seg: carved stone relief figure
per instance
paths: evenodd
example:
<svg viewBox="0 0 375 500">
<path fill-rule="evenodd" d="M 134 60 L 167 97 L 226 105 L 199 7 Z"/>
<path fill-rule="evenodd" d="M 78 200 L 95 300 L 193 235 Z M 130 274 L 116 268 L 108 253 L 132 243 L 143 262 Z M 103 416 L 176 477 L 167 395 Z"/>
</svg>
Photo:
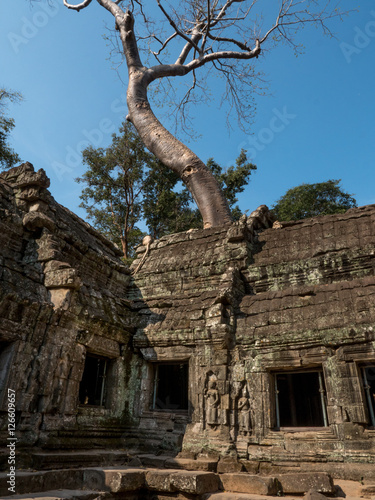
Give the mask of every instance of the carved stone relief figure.
<svg viewBox="0 0 375 500">
<path fill-rule="evenodd" d="M 23 375 L 22 380 L 20 386 L 20 393 L 27 392 L 30 384 L 29 378 L 32 372 L 33 368 L 34 359 L 35 359 L 38 353 L 38 349 L 34 348 L 28 359 L 26 366 L 23 371 Z"/>
<path fill-rule="evenodd" d="M 52 410 L 63 410 L 63 395 L 65 394 L 68 377 L 70 369 L 69 358 L 67 354 L 63 353 L 58 363 L 55 375 L 53 386 L 52 406 Z"/>
<path fill-rule="evenodd" d="M 239 423 L 239 432 L 244 435 L 250 434 L 251 430 L 251 417 L 250 419 L 251 411 L 250 402 L 246 386 L 245 386 L 242 393 L 242 397 L 238 401 Z"/>
<path fill-rule="evenodd" d="M 207 386 L 205 397 L 206 421 L 207 425 L 214 426 L 219 424 L 219 413 L 218 409 L 220 401 L 220 396 L 219 392 L 216 387 L 216 376 L 211 376 L 208 381 Z"/>
<path fill-rule="evenodd" d="M 24 391 L 28 393 L 26 397 L 28 407 L 26 411 L 35 412 L 38 405 L 38 401 L 40 389 L 43 385 L 42 377 L 43 361 L 43 355 L 42 348 L 39 352 L 37 349 L 33 349 L 33 358 L 31 362 L 30 366 L 27 367 L 25 377 L 25 379 L 27 375 L 27 383 Z"/>
</svg>

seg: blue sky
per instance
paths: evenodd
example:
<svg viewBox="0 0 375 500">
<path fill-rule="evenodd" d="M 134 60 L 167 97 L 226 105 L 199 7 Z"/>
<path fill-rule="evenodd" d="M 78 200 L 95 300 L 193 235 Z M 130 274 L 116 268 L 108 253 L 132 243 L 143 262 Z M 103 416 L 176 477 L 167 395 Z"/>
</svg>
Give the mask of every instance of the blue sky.
<svg viewBox="0 0 375 500">
<path fill-rule="evenodd" d="M 300 39 L 305 44 L 305 54 L 296 57 L 288 46 L 282 45 L 260 57 L 258 63 L 268 82 L 268 95 L 255 97 L 256 115 L 249 133 L 242 132 L 235 124 L 229 135 L 225 122 L 225 109 L 218 110 L 215 104 L 221 100 L 215 89 L 216 81 L 212 82 L 212 105 L 192 109 L 197 118 L 194 123 L 200 138 L 188 144 L 204 161 L 213 156 L 223 167 L 233 164 L 242 147 L 248 150 L 248 155 L 258 167 L 245 191 L 240 197 L 240 209 L 252 211 L 261 204 L 271 205 L 291 187 L 301 184 L 341 178 L 343 188 L 355 196 L 359 205 L 375 203 L 375 120 L 375 5 L 373 0 L 359 1 L 358 12 L 352 13 L 341 22 L 332 23 L 337 39 L 324 37 L 319 30 L 311 28 L 301 32 Z M 51 179 L 51 191 L 57 201 L 84 217 L 86 212 L 78 208 L 81 187 L 73 180 L 84 172 L 79 152 L 91 142 L 94 146 L 106 147 L 110 142 L 112 133 L 117 131 L 126 113 L 125 97 L 127 76 L 125 65 L 114 70 L 115 62 L 110 60 L 110 50 L 104 37 L 113 23 L 111 16 L 94 2 L 86 9 L 78 13 L 64 8 L 61 0 L 55 0 L 50 8 L 44 1 L 31 4 L 26 0 L 0 0 L 0 50 L 1 86 L 20 91 L 26 99 L 19 105 L 10 105 L 9 114 L 17 121 L 12 136 L 12 145 L 24 161 L 31 161 L 36 169 L 44 168 Z M 358 7 L 354 0 L 343 0 L 343 6 L 348 8 Z M 171 124 L 167 118 L 162 120 L 167 129 Z"/>
</svg>

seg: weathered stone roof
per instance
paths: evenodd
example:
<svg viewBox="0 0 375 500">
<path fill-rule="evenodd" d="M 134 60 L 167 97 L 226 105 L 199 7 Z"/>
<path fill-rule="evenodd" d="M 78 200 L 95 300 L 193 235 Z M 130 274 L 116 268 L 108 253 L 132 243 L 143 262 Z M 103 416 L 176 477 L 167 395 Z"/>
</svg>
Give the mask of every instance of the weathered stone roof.
<svg viewBox="0 0 375 500">
<path fill-rule="evenodd" d="M 268 338 L 281 338 L 286 346 L 310 337 L 307 332 L 322 330 L 328 334 L 333 329 L 341 331 L 339 342 L 347 337 L 353 341 L 362 339 L 368 325 L 374 321 L 366 302 L 374 294 L 375 238 L 375 205 L 350 210 L 344 214 L 339 214 L 290 223 L 283 223 L 280 229 L 268 228 L 270 221 L 257 225 L 257 230 L 253 230 L 253 217 L 244 223 L 207 230 L 200 230 L 163 237 L 151 245 L 149 255 L 136 277 L 135 303 L 140 300 L 140 314 L 147 304 L 147 323 L 145 337 L 163 345 L 175 338 L 177 343 L 193 343 L 208 331 L 220 327 L 223 331 L 232 330 L 220 316 L 225 302 L 238 307 L 235 329 L 237 341 L 251 344 L 262 338 L 262 345 L 266 344 Z M 143 345 L 140 333 L 135 341 Z M 358 327 L 358 339 L 353 329 L 354 325 Z M 141 258 L 145 247 L 138 249 Z M 320 336 L 314 342 L 321 342 Z"/>
<path fill-rule="evenodd" d="M 124 308 L 126 292 L 130 278 L 129 271 L 120 258 L 121 252 L 97 231 L 69 210 L 56 202 L 48 190 L 49 180 L 42 169 L 36 172 L 30 162 L 0 174 L 0 237 L 1 259 L 1 286 L 0 293 L 2 314 L 1 331 L 9 328 L 8 336 L 14 337 L 15 332 L 23 330 L 22 338 L 33 323 L 32 317 L 27 316 L 26 310 L 34 311 L 33 316 L 37 317 L 42 305 L 48 317 L 55 311 L 60 314 L 65 310 L 65 318 L 76 316 L 74 321 L 81 321 L 83 328 L 86 321 L 103 321 L 121 328 L 129 324 Z"/>
<path fill-rule="evenodd" d="M 293 286 L 302 283 L 310 282 L 311 284 L 323 282 L 329 283 L 374 274 L 375 238 L 375 204 L 351 209 L 345 213 L 318 217 L 311 219 L 283 224 L 281 229 L 263 231 L 259 236 L 258 250 L 254 255 L 252 265 L 248 272 L 248 278 L 255 292 Z"/>
</svg>

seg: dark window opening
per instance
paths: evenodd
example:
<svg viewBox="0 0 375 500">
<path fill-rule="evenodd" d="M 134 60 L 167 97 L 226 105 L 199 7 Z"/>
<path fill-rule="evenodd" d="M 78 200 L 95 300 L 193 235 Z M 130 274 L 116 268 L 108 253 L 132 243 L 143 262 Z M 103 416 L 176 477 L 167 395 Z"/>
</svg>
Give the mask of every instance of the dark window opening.
<svg viewBox="0 0 375 500">
<path fill-rule="evenodd" d="M 79 401 L 81 405 L 100 406 L 105 406 L 105 384 L 108 360 L 91 354 L 87 354 L 86 357 L 84 371 L 80 385 L 79 396 Z"/>
<path fill-rule="evenodd" d="M 165 364 L 156 364 L 154 370 L 154 386 L 152 408 L 158 410 L 188 410 L 188 362 L 183 363 Z"/>
<path fill-rule="evenodd" d="M 7 342 L 0 342 L 0 404 L 1 404 L 3 397 L 7 392 L 7 387 L 8 379 L 10 372 L 14 351 L 14 344 Z"/>
<path fill-rule="evenodd" d="M 322 372 L 301 372 L 299 373 L 281 373 L 276 375 L 276 425 L 278 428 L 283 427 L 320 427 L 327 426 L 327 418 L 325 400 L 325 392 Z"/>
<path fill-rule="evenodd" d="M 375 366 L 370 366 L 368 367 L 363 367 L 362 370 L 363 381 L 366 398 L 368 410 L 372 427 L 375 427 Z"/>
</svg>

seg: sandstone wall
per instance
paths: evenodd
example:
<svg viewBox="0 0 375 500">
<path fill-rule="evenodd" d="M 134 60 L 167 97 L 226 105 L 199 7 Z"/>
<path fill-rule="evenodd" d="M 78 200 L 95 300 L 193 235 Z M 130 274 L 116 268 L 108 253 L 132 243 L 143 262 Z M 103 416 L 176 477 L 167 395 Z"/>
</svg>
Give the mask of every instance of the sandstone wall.
<svg viewBox="0 0 375 500">
<path fill-rule="evenodd" d="M 133 277 L 120 258 L 121 252 L 87 224 L 53 200 L 48 191 L 49 182 L 43 171 L 35 172 L 29 163 L 0 175 L 0 248 L 1 252 L 0 301 L 0 378 L 1 440 L 6 443 L 7 432 L 6 409 L 7 387 L 16 390 L 17 427 L 22 445 L 63 448 L 114 446 L 160 453 L 165 450 L 182 451 L 182 456 L 215 455 L 224 461 L 241 459 L 249 470 L 257 471 L 270 465 L 300 462 L 375 462 L 374 398 L 375 358 L 375 260 L 375 205 L 351 210 L 344 214 L 273 226 L 273 220 L 265 205 L 233 225 L 170 235 L 137 250 L 138 257 L 132 266 Z M 106 361 L 105 402 L 89 405 L 80 396 L 89 357 Z M 187 393 L 174 405 L 169 400 L 176 392 Z"/>
<path fill-rule="evenodd" d="M 118 444 L 125 423 L 129 418 L 126 401 L 126 374 L 129 361 L 128 344 L 134 325 L 134 315 L 131 311 L 126 296 L 130 275 L 120 258 L 121 253 L 90 226 L 68 210 L 55 202 L 48 191 L 49 181 L 42 169 L 35 173 L 32 165 L 27 163 L 0 175 L 0 283 L 0 364 L 8 369 L 2 370 L 0 404 L 2 422 L 0 436 L 4 444 L 7 437 L 7 388 L 16 390 L 17 428 L 20 433 L 20 445 L 42 445 L 62 447 L 96 445 L 107 443 Z M 110 359 L 110 376 L 115 382 L 107 395 L 107 408 L 97 409 L 78 405 L 78 394 L 87 352 Z"/>
<path fill-rule="evenodd" d="M 154 427 L 154 440 L 170 439 L 181 423 L 174 420 L 173 413 L 150 411 L 153 372 L 149 365 L 181 359 L 189 362 L 189 411 L 186 417 L 186 431 L 183 436 L 183 453 L 219 453 L 258 463 L 305 461 L 374 461 L 375 439 L 363 374 L 375 376 L 374 323 L 375 317 L 374 284 L 375 206 L 352 210 L 342 215 L 322 217 L 302 222 L 282 224 L 281 228 L 273 230 L 267 210 L 263 207 L 246 220 L 228 227 L 174 235 L 153 243 L 145 263 L 136 276 L 130 292 L 144 321 L 134 336 L 133 344 L 143 357 L 142 398 L 138 406 L 141 422 L 137 437 Z M 320 424 L 283 428 L 277 406 L 283 406 L 276 384 L 285 378 L 306 374 L 322 384 L 316 397 L 323 413 Z M 217 391 L 219 401 L 213 409 L 211 404 Z M 140 258 L 146 249 L 139 248 Z"/>
</svg>

